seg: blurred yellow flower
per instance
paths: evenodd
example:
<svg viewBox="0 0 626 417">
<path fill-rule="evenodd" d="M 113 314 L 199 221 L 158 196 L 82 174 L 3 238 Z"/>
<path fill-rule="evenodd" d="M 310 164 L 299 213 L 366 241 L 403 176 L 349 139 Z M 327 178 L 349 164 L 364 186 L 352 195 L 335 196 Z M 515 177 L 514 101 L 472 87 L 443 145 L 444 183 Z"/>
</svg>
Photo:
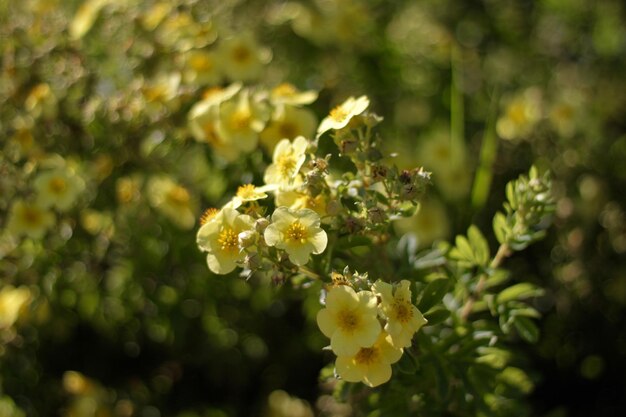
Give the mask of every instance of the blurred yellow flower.
<svg viewBox="0 0 626 417">
<path fill-rule="evenodd" d="M 292 140 L 299 136 L 308 137 L 312 137 L 315 131 L 317 120 L 313 112 L 307 109 L 303 109 L 288 105 L 284 105 L 277 108 L 268 124 L 260 135 L 260 143 L 269 153 L 273 152 L 277 143 L 282 139 L 287 139 Z"/>
<path fill-rule="evenodd" d="M 300 91 L 296 89 L 296 87 L 289 83 L 282 83 L 275 87 L 270 92 L 270 101 L 277 106 L 285 105 L 296 106 L 300 106 L 313 103 L 318 98 L 318 94 L 315 90 Z"/>
<path fill-rule="evenodd" d="M 61 211 L 66 211 L 74 205 L 78 196 L 85 189 L 85 183 L 83 179 L 70 168 L 64 167 L 40 173 L 34 180 L 34 187 L 37 193 L 37 201 L 42 208 L 47 208 L 54 207 Z"/>
<path fill-rule="evenodd" d="M 186 53 L 185 58 L 185 67 L 183 71 L 183 81 L 188 84 L 211 85 L 215 85 L 221 83 L 222 75 L 219 60 L 215 52 L 202 50 L 193 50 Z"/>
<path fill-rule="evenodd" d="M 393 227 L 399 234 L 410 233 L 414 233 L 417 238 L 419 247 L 423 248 L 428 246 L 439 239 L 447 238 L 450 233 L 450 224 L 445 206 L 438 200 L 432 197 L 422 199 L 418 208 L 413 216 L 400 218 L 393 222 Z"/>
<path fill-rule="evenodd" d="M 362 96 L 356 99 L 353 97 L 348 98 L 346 101 L 332 109 L 327 117 L 323 119 L 318 128 L 317 133 L 318 137 L 329 130 L 338 130 L 347 126 L 353 118 L 363 113 L 368 107 L 370 103 L 368 98 L 366 96 Z"/>
<path fill-rule="evenodd" d="M 330 338 L 332 349 L 337 356 L 350 357 L 357 355 L 361 348 L 372 348 L 381 333 L 381 326 L 377 316 L 377 298 L 371 291 L 360 291 L 356 293 L 351 287 L 343 285 L 332 287 L 328 292 L 326 298 L 326 307 L 317 313 L 317 324 L 324 335 Z"/>
<path fill-rule="evenodd" d="M 216 127 L 216 133 L 227 146 L 233 147 L 241 152 L 250 152 L 256 149 L 260 133 L 264 128 L 270 116 L 270 109 L 266 102 L 258 95 L 254 94 L 249 89 L 244 89 L 235 97 L 221 103 L 219 109 L 219 118 Z"/>
<path fill-rule="evenodd" d="M 407 280 L 402 280 L 396 288 L 394 292 L 394 286 L 388 283 L 379 280 L 373 285 L 372 290 L 381 300 L 379 307 L 382 317 L 386 319 L 384 330 L 389 334 L 389 338 L 393 346 L 400 348 L 409 347 L 412 343 L 412 336 L 427 322 L 419 310 L 412 303 L 412 296 L 410 288 L 410 282 Z"/>
<path fill-rule="evenodd" d="M 101 9 L 107 4 L 111 2 L 111 0 L 86 0 L 81 4 L 69 25 L 68 29 L 70 38 L 76 40 L 81 38 L 91 29 L 97 18 Z"/>
<path fill-rule="evenodd" d="M 16 288 L 11 285 L 6 285 L 0 291 L 0 329 L 5 329 L 13 326 L 18 319 L 25 311 L 31 298 L 31 293 L 28 287 L 22 286 Z"/>
<path fill-rule="evenodd" d="M 392 345 L 390 336 L 386 332 L 381 332 L 373 346 L 360 348 L 354 355 L 338 355 L 335 365 L 337 374 L 343 379 L 349 382 L 362 382 L 371 387 L 378 386 L 390 380 L 392 373 L 391 364 L 397 362 L 402 356 L 403 350 Z"/>
<path fill-rule="evenodd" d="M 521 139 L 530 135 L 542 116 L 541 90 L 537 88 L 531 87 L 515 96 L 504 100 L 504 114 L 497 120 L 496 127 L 496 131 L 499 136 L 504 139 L 511 140 Z"/>
<path fill-rule="evenodd" d="M 41 83 L 32 88 L 25 100 L 25 109 L 35 118 L 42 116 L 47 119 L 51 119 L 57 116 L 58 108 L 58 102 L 56 97 L 49 85 L 45 83 Z"/>
<path fill-rule="evenodd" d="M 304 137 L 300 136 L 291 142 L 287 139 L 281 140 L 275 147 L 273 155 L 273 163 L 267 167 L 264 177 L 265 184 L 273 184 L 283 186 L 288 186 L 293 184 L 306 158 L 306 152 L 309 143 Z"/>
<path fill-rule="evenodd" d="M 254 221 L 250 216 L 242 214 L 230 207 L 225 207 L 220 211 L 211 217 L 202 225 L 197 234 L 197 243 L 200 249 L 207 252 L 207 263 L 211 271 L 217 274 L 226 274 L 232 271 L 236 268 L 237 264 L 243 261 L 246 255 L 240 246 L 239 241 L 239 235 L 243 232 L 254 231 Z"/>
<path fill-rule="evenodd" d="M 242 86 L 238 82 L 225 88 L 211 88 L 205 94 L 203 99 L 192 107 L 188 115 L 188 125 L 191 135 L 199 142 L 208 143 L 212 148 L 216 154 L 228 161 L 233 161 L 239 156 L 240 150 L 231 144 L 226 142 L 217 132 L 217 127 L 219 119 L 220 105 L 222 102 L 231 98 L 239 92 Z"/>
<path fill-rule="evenodd" d="M 320 226 L 320 216 L 315 212 L 309 209 L 297 210 L 292 210 L 286 207 L 278 207 L 271 216 L 271 224 L 264 230 L 264 235 L 267 245 L 276 247 L 286 251 L 291 262 L 299 266 L 306 264 L 309 260 L 311 254 L 319 254 L 323 252 L 327 245 L 327 234 Z"/>
<path fill-rule="evenodd" d="M 237 81 L 249 81 L 257 78 L 261 75 L 264 65 L 268 63 L 271 59 L 271 51 L 267 48 L 261 47 L 251 33 L 245 32 L 229 38 L 221 40 L 217 50 L 224 73 L 230 80 Z"/>
<path fill-rule="evenodd" d="M 19 199 L 14 201 L 10 211 L 7 225 L 7 229 L 12 233 L 19 236 L 25 235 L 39 240 L 56 222 L 54 214 L 50 211 L 43 208 L 38 204 L 27 202 Z"/>
<path fill-rule="evenodd" d="M 170 177 L 153 177 L 148 182 L 147 187 L 148 199 L 153 207 L 155 208 L 180 228 L 184 229 L 188 229 L 192 228 L 195 222 L 194 205 L 188 190 L 174 182 Z"/>
</svg>

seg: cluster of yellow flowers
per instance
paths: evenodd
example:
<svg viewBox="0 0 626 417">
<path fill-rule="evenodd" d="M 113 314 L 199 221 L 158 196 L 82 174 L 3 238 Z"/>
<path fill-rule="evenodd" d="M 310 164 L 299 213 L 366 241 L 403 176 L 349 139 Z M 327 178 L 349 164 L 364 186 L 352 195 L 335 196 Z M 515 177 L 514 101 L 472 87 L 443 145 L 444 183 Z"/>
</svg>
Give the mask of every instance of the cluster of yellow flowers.
<svg viewBox="0 0 626 417">
<path fill-rule="evenodd" d="M 301 135 L 292 139 L 283 137 L 274 146 L 272 159 L 263 176 L 264 185 L 258 187 L 251 184 L 240 186 L 235 196 L 220 209 L 208 209 L 201 220 L 202 225 L 197 233 L 197 244 L 207 255 L 208 268 L 214 273 L 227 274 L 240 266 L 245 268 L 244 276 L 259 271 L 270 272 L 275 282 L 282 282 L 285 276 L 299 273 L 321 279 L 324 272 L 302 267 L 309 263 L 312 255 L 322 254 L 327 248 L 330 232 L 338 236 L 374 232 L 383 228 L 404 202 L 415 205 L 428 175 L 420 169 L 400 172 L 381 163 L 368 161 L 363 155 L 372 155 L 377 145 L 370 128 L 380 121 L 379 117 L 367 111 L 370 103 L 366 95 L 357 98 L 351 97 L 333 109 L 319 124 L 314 140 Z M 409 281 L 404 280 L 395 286 L 380 280 L 357 292 L 352 284 L 367 282 L 333 273 L 333 285 L 328 291 L 325 306 L 316 317 L 323 334 L 330 338 L 330 345 L 336 356 L 336 372 L 343 380 L 377 386 L 391 378 L 391 365 L 400 359 L 404 348 L 411 346 L 413 334 L 427 322 L 412 301 Z M 267 102 L 285 112 L 286 107 L 307 103 L 316 96 L 311 92 L 301 93 L 290 87 L 290 94 L 285 94 L 285 85 L 273 90 L 266 101 L 255 92 L 236 84 L 209 95 L 191 111 L 190 126 L 200 140 L 202 134 L 223 156 L 232 157 L 253 148 L 263 125 L 262 115 L 267 115 Z M 315 157 L 321 136 L 332 131 L 332 137 L 341 153 L 354 161 L 358 172 L 336 178 L 329 171 L 329 158 Z M 269 217 L 265 215 L 266 206 L 260 204 L 272 194 L 275 210 Z M 343 199 L 362 198 L 354 208 L 344 206 Z M 276 129 L 276 133 L 284 135 L 284 130 Z M 377 200 L 386 201 L 382 206 Z"/>
<path fill-rule="evenodd" d="M 269 91 L 244 88 L 241 83 L 236 83 L 224 88 L 212 88 L 206 91 L 202 100 L 193 106 L 188 114 L 190 132 L 197 141 L 209 143 L 216 154 L 228 161 L 234 161 L 243 153 L 248 153 L 256 149 L 259 143 L 270 153 L 281 139 L 293 139 L 299 136 L 312 137 L 317 121 L 312 111 L 301 107 L 316 100 L 318 94 L 313 91 L 299 91 L 291 84 L 281 84 Z"/>
<path fill-rule="evenodd" d="M 397 286 L 378 280 L 371 286 L 371 290 L 362 290 L 357 292 L 351 287 L 343 284 L 334 286 L 327 292 L 325 308 L 318 312 L 317 322 L 323 334 L 330 338 L 331 349 L 337 356 L 335 365 L 337 374 L 348 382 L 362 382 L 373 387 L 389 381 L 392 373 L 391 366 L 401 358 L 404 348 L 411 346 L 413 336 L 427 321 L 413 303 L 409 280 L 402 280 Z"/>
<path fill-rule="evenodd" d="M 52 208 L 61 213 L 65 212 L 72 208 L 80 194 L 85 189 L 85 181 L 66 161 L 54 162 L 52 167 L 42 169 L 34 179 L 32 183 L 35 196 L 29 199 L 16 198 L 13 202 L 8 217 L 7 230 L 15 236 L 26 236 L 36 239 L 41 239 L 49 229 L 53 227 L 56 221 Z"/>
</svg>

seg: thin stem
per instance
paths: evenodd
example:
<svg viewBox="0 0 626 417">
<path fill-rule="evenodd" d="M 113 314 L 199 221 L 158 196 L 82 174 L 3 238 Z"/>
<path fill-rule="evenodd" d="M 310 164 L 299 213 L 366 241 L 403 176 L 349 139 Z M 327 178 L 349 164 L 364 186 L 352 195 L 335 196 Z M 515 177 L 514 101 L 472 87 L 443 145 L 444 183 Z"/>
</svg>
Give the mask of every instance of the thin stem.
<svg viewBox="0 0 626 417">
<path fill-rule="evenodd" d="M 486 273 L 482 273 L 474 290 L 469 297 L 462 309 L 461 316 L 461 321 L 466 321 L 473 308 L 474 304 L 482 294 L 486 281 L 488 277 Z M 494 269 L 498 267 L 506 257 L 510 256 L 511 252 L 507 244 L 501 244 L 496 254 L 489 265 L 490 268 Z"/>
</svg>

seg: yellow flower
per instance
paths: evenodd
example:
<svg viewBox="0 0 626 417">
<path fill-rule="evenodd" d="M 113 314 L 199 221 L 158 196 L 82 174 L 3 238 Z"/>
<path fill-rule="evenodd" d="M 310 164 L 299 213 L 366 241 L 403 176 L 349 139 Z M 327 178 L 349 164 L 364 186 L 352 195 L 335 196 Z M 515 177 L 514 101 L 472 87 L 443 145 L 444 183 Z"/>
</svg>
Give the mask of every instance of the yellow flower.
<svg viewBox="0 0 626 417">
<path fill-rule="evenodd" d="M 202 50 L 192 50 L 187 53 L 185 57 L 185 68 L 183 74 L 184 81 L 191 84 L 214 85 L 219 83 L 222 77 L 221 70 L 218 59 L 215 52 Z"/>
<path fill-rule="evenodd" d="M 226 274 L 232 271 L 236 268 L 237 264 L 243 261 L 246 255 L 240 246 L 239 241 L 239 235 L 243 232 L 254 230 L 254 222 L 250 216 L 242 214 L 230 207 L 224 207 L 221 211 L 209 219 L 199 230 L 197 234 L 197 243 L 200 249 L 207 252 L 207 263 L 211 271 L 217 274 Z"/>
<path fill-rule="evenodd" d="M 191 109 L 188 115 L 188 125 L 191 135 L 199 142 L 208 143 L 213 149 L 216 154 L 228 161 L 234 161 L 241 153 L 240 149 L 227 142 L 217 134 L 217 126 L 219 118 L 219 112 L 220 104 L 236 95 L 241 89 L 241 84 L 237 83 L 224 88 L 212 88 L 207 91 L 203 100 L 195 104 Z"/>
<path fill-rule="evenodd" d="M 366 96 L 362 96 L 356 99 L 353 97 L 348 98 L 345 102 L 331 110 L 329 116 L 323 119 L 318 128 L 317 135 L 318 137 L 330 129 L 337 130 L 342 129 L 348 125 L 353 118 L 363 113 L 369 106 L 369 100 Z"/>
<path fill-rule="evenodd" d="M 85 189 L 85 184 L 82 178 L 77 175 L 74 171 L 68 168 L 59 168 L 54 170 L 41 173 L 34 181 L 34 187 L 37 193 L 38 202 L 42 208 L 56 207 L 59 211 L 66 211 L 74 204 L 78 196 Z"/>
<path fill-rule="evenodd" d="M 27 306 L 27 304 L 31 298 L 31 292 L 27 287 L 23 286 L 16 288 L 10 285 L 6 285 L 0 291 L 0 329 L 5 329 L 11 327 L 16 322 Z"/>
<path fill-rule="evenodd" d="M 219 118 L 216 127 L 216 132 L 222 142 L 242 152 L 250 152 L 256 149 L 258 142 L 259 134 L 264 128 L 270 116 L 270 111 L 267 103 L 263 101 L 259 95 L 253 94 L 247 89 L 240 91 L 238 96 L 221 103 L 219 109 Z"/>
<path fill-rule="evenodd" d="M 357 354 L 361 348 L 371 348 L 377 340 L 381 332 L 381 326 L 377 317 L 377 298 L 371 291 L 360 291 L 356 293 L 350 286 L 340 285 L 330 289 L 326 297 L 326 307 L 317 313 L 317 324 L 324 335 L 330 338 L 331 347 L 337 356 L 350 357 Z"/>
<path fill-rule="evenodd" d="M 147 186 L 148 196 L 149 200 L 154 207 L 179 227 L 183 229 L 188 229 L 192 228 L 195 222 L 195 218 L 194 209 L 195 203 L 192 199 L 187 189 L 177 184 L 171 179 L 167 177 L 155 177 L 150 179 Z"/>
<path fill-rule="evenodd" d="M 308 145 L 308 140 L 299 135 L 292 143 L 286 139 L 281 140 L 276 146 L 273 156 L 273 163 L 267 168 L 264 177 L 265 184 L 274 184 L 284 186 L 288 186 L 293 184 L 306 158 L 306 152 Z"/>
<path fill-rule="evenodd" d="M 264 147 L 270 153 L 274 150 L 277 143 L 282 139 L 287 139 L 291 140 L 299 136 L 310 137 L 314 134 L 317 121 L 316 117 L 310 110 L 297 108 L 289 105 L 285 105 L 278 108 L 274 113 L 270 121 L 260 135 L 260 142 Z"/>
<path fill-rule="evenodd" d="M 530 88 L 515 96 L 505 100 L 504 113 L 497 121 L 496 126 L 496 132 L 501 138 L 509 140 L 514 140 L 526 137 L 530 134 L 542 116 L 541 101 L 541 91 L 536 88 Z"/>
<path fill-rule="evenodd" d="M 239 186 L 235 196 L 232 201 L 233 208 L 239 208 L 243 203 L 255 201 L 266 198 L 269 196 L 265 193 L 275 188 L 272 186 L 267 186 L 257 187 L 252 184 L 244 184 L 246 185 Z"/>
<path fill-rule="evenodd" d="M 38 204 L 28 203 L 22 200 L 16 200 L 12 205 L 7 226 L 9 231 L 17 235 L 25 235 L 37 239 L 42 238 L 46 231 L 52 227 L 56 221 L 53 213 L 39 206 Z"/>
<path fill-rule="evenodd" d="M 27 111 L 35 118 L 42 116 L 47 119 L 51 119 L 57 116 L 58 109 L 58 101 L 54 93 L 48 84 L 44 83 L 41 83 L 32 88 L 25 100 L 24 104 Z"/>
<path fill-rule="evenodd" d="M 271 57 L 271 51 L 265 47 L 260 47 L 254 38 L 250 33 L 244 33 L 237 36 L 227 39 L 222 40 L 219 46 L 218 51 L 224 74 L 230 79 L 234 81 L 248 81 L 257 78 L 261 75 L 264 65 L 270 61 Z"/>
<path fill-rule="evenodd" d="M 300 192 L 294 189 L 277 189 L 275 192 L 275 202 L 277 206 L 285 206 L 294 210 L 298 210 L 306 208 L 315 211 L 321 218 L 327 215 L 327 209 L 328 199 L 324 194 L 319 194 L 315 197 L 312 197 L 308 194 Z"/>
<path fill-rule="evenodd" d="M 178 96 L 181 79 L 180 73 L 174 72 L 170 74 L 160 73 L 154 79 L 144 83 L 141 90 L 142 92 L 146 111 L 150 114 L 155 114 L 162 111 L 175 109 L 180 105 L 180 100 Z"/>
<path fill-rule="evenodd" d="M 299 266 L 306 264 L 309 260 L 311 254 L 320 254 L 325 250 L 327 243 L 327 234 L 320 226 L 320 219 L 319 215 L 310 209 L 306 209 L 295 211 L 285 207 L 278 207 L 271 216 L 271 223 L 265 230 L 264 235 L 267 245 L 276 247 L 286 251 L 291 262 Z"/>
<path fill-rule="evenodd" d="M 292 84 L 287 83 L 283 83 L 270 90 L 270 99 L 273 104 L 277 106 L 284 105 L 298 106 L 310 104 L 317 99 L 318 93 L 313 90 L 304 91 L 302 92 L 296 89 Z"/>
<path fill-rule="evenodd" d="M 410 282 L 406 280 L 402 280 L 396 288 L 394 293 L 392 284 L 383 282 L 379 280 L 373 285 L 372 289 L 375 294 L 381 298 L 381 302 L 379 308 L 381 314 L 387 321 L 384 329 L 389 335 L 390 340 L 393 345 L 398 348 L 403 348 L 411 345 L 413 335 L 427 322 L 419 310 L 412 303 L 411 299 Z"/>
<path fill-rule="evenodd" d="M 424 248 L 429 246 L 438 239 L 447 238 L 450 232 L 450 224 L 445 206 L 440 201 L 431 197 L 422 200 L 418 209 L 413 216 L 409 217 L 400 218 L 394 221 L 393 226 L 398 234 L 413 233 L 416 235 L 419 247 Z"/>
<path fill-rule="evenodd" d="M 362 382 L 371 387 L 380 385 L 388 381 L 392 374 L 391 364 L 397 362 L 402 355 L 403 350 L 392 345 L 390 336 L 386 332 L 381 332 L 373 346 L 360 348 L 354 355 L 338 355 L 335 365 L 337 374 L 343 379 L 349 382 Z"/>
</svg>

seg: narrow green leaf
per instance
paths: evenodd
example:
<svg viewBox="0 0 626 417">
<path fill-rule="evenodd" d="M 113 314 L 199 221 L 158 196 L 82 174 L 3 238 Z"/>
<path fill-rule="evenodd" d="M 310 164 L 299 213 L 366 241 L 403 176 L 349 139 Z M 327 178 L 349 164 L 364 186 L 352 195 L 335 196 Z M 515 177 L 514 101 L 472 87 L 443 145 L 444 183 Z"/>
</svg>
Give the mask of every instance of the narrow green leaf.
<svg viewBox="0 0 626 417">
<path fill-rule="evenodd" d="M 468 230 L 468 234 L 469 242 L 473 251 L 475 260 L 478 265 L 486 267 L 490 259 L 490 252 L 489 247 L 487 241 L 479 229 L 475 225 L 471 225 Z"/>
<path fill-rule="evenodd" d="M 507 236 L 509 235 L 508 231 L 507 221 L 506 223 L 506 218 L 503 213 L 497 212 L 493 219 L 493 230 L 499 243 L 503 244 L 507 242 Z"/>
<path fill-rule="evenodd" d="M 496 299 L 498 303 L 502 304 L 510 301 L 524 299 L 537 296 L 542 295 L 544 291 L 540 288 L 530 283 L 519 283 L 505 289 L 499 293 Z"/>
<path fill-rule="evenodd" d="M 442 307 L 438 307 L 433 309 L 423 316 L 429 321 L 425 326 L 430 326 L 444 322 L 450 315 L 450 311 Z"/>
<path fill-rule="evenodd" d="M 474 255 L 470 244 L 468 240 L 463 235 L 458 235 L 455 240 L 455 245 L 460 255 L 461 259 L 473 263 L 474 261 Z"/>
<path fill-rule="evenodd" d="M 539 329 L 531 319 L 525 317 L 517 316 L 513 319 L 513 324 L 517 331 L 520 336 L 521 337 L 528 342 L 532 343 L 536 343 L 539 337 Z"/>
<path fill-rule="evenodd" d="M 446 293 L 449 285 L 449 280 L 446 278 L 439 278 L 432 281 L 425 287 L 421 294 L 419 302 L 417 306 L 420 311 L 425 312 L 431 309 L 435 305 L 441 301 L 443 297 Z"/>
</svg>

